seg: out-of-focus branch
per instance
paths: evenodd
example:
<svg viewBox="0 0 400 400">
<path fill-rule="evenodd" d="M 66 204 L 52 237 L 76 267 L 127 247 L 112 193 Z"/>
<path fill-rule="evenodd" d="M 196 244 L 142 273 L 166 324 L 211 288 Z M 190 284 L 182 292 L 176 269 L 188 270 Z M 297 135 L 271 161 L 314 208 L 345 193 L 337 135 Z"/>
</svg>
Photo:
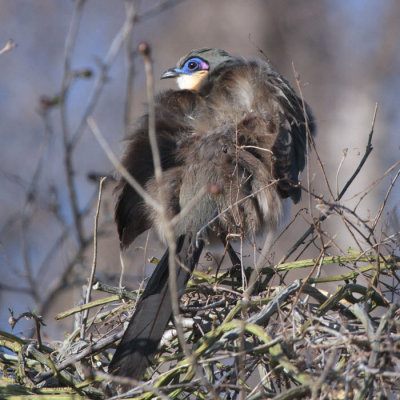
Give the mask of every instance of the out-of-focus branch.
<svg viewBox="0 0 400 400">
<path fill-rule="evenodd" d="M 70 146 L 74 149 L 83 134 L 86 126 L 88 117 L 92 114 L 97 104 L 108 77 L 108 72 L 116 59 L 125 41 L 130 35 L 134 25 L 135 19 L 135 8 L 133 0 L 129 0 L 127 7 L 125 20 L 120 30 L 114 38 L 112 42 L 105 58 L 101 65 L 100 73 L 97 79 L 87 105 L 81 118 L 77 128 L 71 138 Z"/>
<path fill-rule="evenodd" d="M 64 57 L 64 70 L 61 88 L 60 105 L 60 113 L 63 138 L 64 158 L 65 171 L 68 191 L 70 204 L 72 211 L 79 246 L 82 247 L 85 240 L 82 220 L 80 216 L 77 194 L 74 178 L 74 171 L 72 158 L 73 156 L 73 149 L 70 142 L 70 134 L 66 112 L 68 91 L 72 80 L 71 69 L 71 59 L 74 47 L 76 42 L 84 5 L 87 0 L 77 0 L 65 44 Z"/>
<path fill-rule="evenodd" d="M 134 93 L 134 84 L 135 72 L 134 61 L 136 53 L 134 46 L 133 39 L 133 29 L 126 35 L 125 45 L 125 49 L 127 68 L 126 91 L 124 106 L 124 118 L 125 136 L 128 136 L 129 130 L 133 123 L 134 111 L 133 113 Z M 128 5 L 125 7 L 128 8 Z"/>
<path fill-rule="evenodd" d="M 143 22 L 152 17 L 157 16 L 161 13 L 180 4 L 187 0 L 167 0 L 163 2 L 159 2 L 157 5 L 150 9 L 136 16 L 135 22 Z"/>
<path fill-rule="evenodd" d="M 31 289 L 32 296 L 37 304 L 39 304 L 41 300 L 39 283 L 35 276 L 37 276 L 33 268 L 31 261 L 30 249 L 28 235 L 30 231 L 30 227 L 32 218 L 36 209 L 36 202 L 38 194 L 38 184 L 44 169 L 46 154 L 52 133 L 50 126 L 46 125 L 45 133 L 40 145 L 39 154 L 36 166 L 33 169 L 33 174 L 25 193 L 25 203 L 23 207 L 21 223 L 21 246 L 24 264 L 25 275 Z"/>
<path fill-rule="evenodd" d="M 5 53 L 10 51 L 17 47 L 17 45 L 11 38 L 1 50 L 0 48 L 0 55 L 6 54 Z"/>
</svg>

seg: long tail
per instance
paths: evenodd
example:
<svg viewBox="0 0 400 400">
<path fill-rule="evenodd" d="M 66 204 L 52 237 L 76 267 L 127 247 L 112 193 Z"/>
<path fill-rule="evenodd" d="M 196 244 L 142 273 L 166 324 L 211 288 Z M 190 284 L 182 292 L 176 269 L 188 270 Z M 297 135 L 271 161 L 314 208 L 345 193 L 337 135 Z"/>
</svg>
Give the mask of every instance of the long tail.
<svg viewBox="0 0 400 400">
<path fill-rule="evenodd" d="M 137 302 L 136 309 L 109 366 L 109 371 L 116 375 L 134 378 L 138 380 L 142 378 L 146 369 L 151 363 L 156 352 L 161 339 L 172 316 L 171 294 L 169 288 L 169 261 L 169 251 L 167 250 L 159 262 L 148 283 L 141 297 Z M 203 242 L 197 242 L 188 235 L 180 237 L 177 242 L 177 261 L 176 266 L 178 297 L 182 296 L 191 274 L 199 259 L 203 246 Z M 184 268 L 179 265 L 184 264 Z"/>
</svg>

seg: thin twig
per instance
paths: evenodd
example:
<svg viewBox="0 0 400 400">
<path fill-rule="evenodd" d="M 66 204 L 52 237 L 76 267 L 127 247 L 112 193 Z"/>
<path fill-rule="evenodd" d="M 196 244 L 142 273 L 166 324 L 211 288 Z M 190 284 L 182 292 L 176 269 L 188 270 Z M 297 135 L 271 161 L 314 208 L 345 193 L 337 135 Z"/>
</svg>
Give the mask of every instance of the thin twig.
<svg viewBox="0 0 400 400">
<path fill-rule="evenodd" d="M 94 280 L 97 263 L 97 244 L 98 222 L 99 216 L 101 203 L 103 184 L 106 178 L 107 177 L 102 177 L 99 182 L 99 186 L 98 201 L 94 221 L 93 247 L 93 258 L 91 271 L 87 287 L 86 296 L 84 304 L 88 304 L 91 299 L 91 293 Z M 83 313 L 82 320 L 81 335 L 81 339 L 84 339 L 85 335 L 86 326 L 89 310 L 85 310 Z"/>
<path fill-rule="evenodd" d="M 306 106 L 298 73 L 295 68 L 294 62 L 292 62 L 292 68 L 293 72 L 296 82 L 297 88 L 299 92 L 302 104 L 303 116 L 305 122 L 307 133 L 307 138 L 312 147 L 317 158 L 318 163 L 322 173 L 327 188 L 332 198 L 334 198 L 333 192 L 331 188 L 326 174 L 325 169 L 319 155 L 318 151 L 317 151 L 314 139 L 310 133 L 309 123 Z"/>
<path fill-rule="evenodd" d="M 396 182 L 400 175 L 400 169 L 399 169 L 396 174 L 394 178 L 392 180 L 386 194 L 381 206 L 380 207 L 374 219 L 373 223 L 371 227 L 371 231 L 374 231 L 380 219 L 386 204 L 387 204 L 388 199 L 391 192 Z M 371 232 L 370 235 L 372 234 Z"/>
<path fill-rule="evenodd" d="M 378 108 L 378 104 L 376 103 L 373 116 L 371 128 L 368 138 L 367 144 L 366 147 L 365 152 L 359 164 L 354 172 L 343 188 L 340 193 L 337 197 L 336 201 L 339 201 L 343 196 L 347 190 L 361 170 L 366 161 L 373 149 L 372 144 L 372 138 L 373 136 L 376 119 Z"/>
<path fill-rule="evenodd" d="M 377 112 L 377 103 L 375 107 L 372 123 L 372 126 L 369 134 L 365 152 L 364 155 L 355 171 L 346 183 L 340 193 L 335 200 L 335 202 L 339 201 L 344 195 L 351 184 L 359 173 L 362 167 L 365 163 L 372 150 L 372 140 L 376 118 Z M 311 234 L 315 231 L 315 226 L 311 225 L 307 231 L 303 234 L 289 250 L 279 263 L 284 263 L 297 249 L 307 238 Z M 326 219 L 328 214 L 323 214 L 318 219 L 318 223 L 322 222 Z"/>
<path fill-rule="evenodd" d="M 0 55 L 2 55 L 9 51 L 10 51 L 17 47 L 17 45 L 11 38 L 1 50 L 0 48 Z"/>
<path fill-rule="evenodd" d="M 79 353 L 65 360 L 61 363 L 55 366 L 55 371 L 51 370 L 40 374 L 34 379 L 35 383 L 38 384 L 54 375 L 55 372 L 59 372 L 83 359 L 89 356 L 93 355 L 106 348 L 118 341 L 123 336 L 123 331 L 117 332 L 119 333 L 112 334 L 100 340 L 93 344 L 88 345 L 86 348 Z"/>
<path fill-rule="evenodd" d="M 158 388 L 153 385 L 150 385 L 131 378 L 124 377 L 111 374 L 107 374 L 100 371 L 95 371 L 95 376 L 116 383 L 135 388 L 116 396 L 108 397 L 107 400 L 117 400 L 130 395 L 137 391 L 141 389 L 149 392 L 153 392 L 158 398 L 165 400 L 169 400 L 169 397 L 163 394 Z"/>
</svg>

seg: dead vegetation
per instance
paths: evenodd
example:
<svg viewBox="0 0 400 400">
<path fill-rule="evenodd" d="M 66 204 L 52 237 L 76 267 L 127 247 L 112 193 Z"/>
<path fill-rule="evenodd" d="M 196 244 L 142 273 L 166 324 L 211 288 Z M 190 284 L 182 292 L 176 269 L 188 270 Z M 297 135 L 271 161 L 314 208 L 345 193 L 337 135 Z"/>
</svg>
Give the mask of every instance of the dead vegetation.
<svg viewBox="0 0 400 400">
<path fill-rule="evenodd" d="M 36 338 L 27 340 L 4 332 L 0 333 L 0 345 L 7 350 L 0 353 L 0 360 L 3 370 L 0 393 L 3 398 L 54 398 L 122 398 L 116 391 L 118 384 L 134 385 L 125 396 L 143 399 L 158 398 L 295 399 L 396 399 L 400 394 L 400 363 L 399 284 L 398 271 L 400 267 L 399 232 L 389 233 L 379 222 L 387 199 L 399 174 L 398 170 L 389 185 L 386 197 L 374 218 L 365 219 L 338 199 L 328 202 L 318 196 L 316 206 L 321 212 L 310 221 L 310 227 L 278 264 L 266 261 L 257 272 L 245 260 L 241 267 L 222 272 L 196 270 L 181 303 L 179 322 L 184 334 L 184 352 L 173 323 L 165 334 L 159 355 L 143 382 L 136 382 L 107 375 L 107 368 L 115 343 L 122 335 L 123 325 L 132 313 L 139 291 L 130 292 L 98 282 L 91 289 L 103 292 L 104 297 L 57 315 L 58 319 L 80 312 L 80 325 L 60 343 L 45 343 L 40 334 L 41 318 L 31 313 L 11 317 L 10 322 L 15 325 L 21 317 L 32 317 L 36 326 Z M 355 247 L 343 251 L 324 227 L 325 218 L 339 218 L 354 239 Z M 319 258 L 287 261 L 288 256 L 301 255 L 310 244 L 319 248 Z M 364 157 L 345 188 L 349 187 L 370 153 L 373 131 L 372 127 Z M 289 274 L 294 271 L 301 272 L 302 279 L 293 280 Z M 91 273 L 95 276 L 96 252 Z M 261 248 L 254 246 L 256 253 L 260 255 Z M 387 174 L 399 167 L 398 162 Z M 359 196 L 364 198 L 368 193 L 363 191 Z M 90 318 L 85 314 L 88 310 L 92 311 Z"/>
<path fill-rule="evenodd" d="M 168 398 L 280 399 L 396 399 L 400 397 L 400 332 L 399 313 L 400 225 L 394 210 L 389 226 L 383 218 L 385 207 L 400 173 L 400 162 L 395 163 L 380 179 L 364 189 L 348 204 L 343 197 L 371 155 L 374 127 L 374 121 L 362 160 L 341 190 L 335 195 L 314 145 L 313 149 L 322 179 L 326 184 L 326 198 L 314 192 L 307 178 L 303 190 L 309 201 L 308 211 L 299 214 L 309 226 L 280 261 L 264 257 L 259 243 L 249 243 L 257 257 L 252 261 L 242 257 L 242 267 L 223 272 L 197 269 L 180 304 L 179 323 L 184 335 L 184 343 L 179 339 L 173 323 L 165 334 L 158 358 L 141 383 L 108 375 L 107 370 L 116 341 L 121 338 L 124 322 L 129 320 L 140 292 L 110 286 L 96 279 L 97 254 L 95 249 L 89 287 L 85 297 L 85 304 L 58 314 L 58 320 L 74 314 L 79 322 L 72 332 L 67 332 L 63 341 L 56 342 L 42 338 L 41 327 L 44 323 L 40 315 L 31 312 L 16 316 L 11 312 L 10 322 L 13 327 L 22 318 L 31 318 L 37 334 L 32 339 L 0 331 L 0 397 L 10 399 L 67 399 Z M 115 39 L 103 64 L 93 95 L 76 131 L 71 132 L 63 125 L 65 144 L 65 170 L 75 224 L 65 227 L 66 234 L 73 230 L 79 240 L 76 257 L 60 276 L 40 308 L 45 309 L 65 283 L 74 266 L 91 243 L 83 233 L 83 220 L 96 204 L 94 195 L 84 210 L 79 209 L 76 197 L 76 184 L 73 179 L 72 153 L 94 108 L 107 77 L 107 72 L 132 28 L 134 8 L 127 3 L 127 19 Z M 64 78 L 60 95 L 41 101 L 45 127 L 50 108 L 58 107 L 64 117 L 66 94 L 75 80 L 89 77 L 71 70 L 69 62 L 77 31 L 76 19 L 72 24 L 66 48 Z M 377 185 L 386 185 L 386 194 L 375 215 L 367 217 L 363 214 L 362 203 Z M 344 250 L 326 226 L 326 219 L 338 219 L 353 242 Z M 311 259 L 301 257 L 309 246 L 318 249 L 318 257 Z M 117 394 L 118 384 L 134 386 L 126 393 Z M 91 300 L 90 291 L 101 292 L 100 300 Z M 77 1 L 75 19 L 85 1 Z M 97 219 L 92 240 L 97 244 Z M 292 279 L 294 271 L 302 279 Z M 91 127 L 96 129 L 93 119 L 89 119 Z M 101 191 L 96 205 L 99 211 Z"/>
</svg>

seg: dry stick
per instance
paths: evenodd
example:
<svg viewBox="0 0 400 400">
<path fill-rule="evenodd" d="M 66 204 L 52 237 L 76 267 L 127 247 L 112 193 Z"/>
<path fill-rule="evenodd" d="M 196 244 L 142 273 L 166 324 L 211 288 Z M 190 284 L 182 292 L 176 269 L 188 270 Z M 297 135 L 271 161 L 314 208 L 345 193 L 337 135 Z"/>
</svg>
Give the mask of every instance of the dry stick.
<svg viewBox="0 0 400 400">
<path fill-rule="evenodd" d="M 362 247 L 354 233 L 351 229 L 351 227 L 363 238 L 365 239 L 365 236 L 362 231 L 355 226 L 350 220 L 350 219 L 345 216 L 342 214 L 340 215 L 345 226 L 351 236 L 356 244 L 356 245 L 360 251 L 362 251 Z M 370 241 L 368 239 L 367 242 L 371 245 L 372 245 Z"/>
<path fill-rule="evenodd" d="M 372 350 L 369 357 L 368 364 L 368 368 L 374 368 L 378 362 L 381 352 L 380 342 L 385 330 L 387 330 L 387 326 L 393 318 L 394 314 L 398 308 L 398 304 L 392 304 L 389 309 L 381 319 L 379 326 L 376 332 L 370 332 L 369 333 L 367 329 L 367 334 L 370 344 Z M 370 394 L 374 382 L 375 374 L 368 370 L 365 371 L 365 375 L 363 384 L 360 389 L 355 396 L 355 400 L 360 400 L 367 399 Z M 363 312 L 358 305 L 353 305 L 352 310 L 357 316 L 363 324 L 368 324 L 370 321 L 363 322 Z"/>
<path fill-rule="evenodd" d="M 149 129 L 148 127 L 149 140 L 152 154 L 155 178 L 158 186 L 158 192 L 161 206 L 160 213 L 163 218 L 163 222 L 167 225 L 167 221 L 164 198 L 164 191 L 162 185 L 162 175 L 161 160 L 156 135 L 155 112 L 154 94 L 152 64 L 150 53 L 150 46 L 146 43 L 143 42 L 139 45 L 138 50 L 143 57 L 146 77 L 146 86 L 148 106 L 148 121 Z"/>
<path fill-rule="evenodd" d="M 42 173 L 45 160 L 46 152 L 47 147 L 53 132 L 46 119 L 44 117 L 45 125 L 45 135 L 40 145 L 38 158 L 36 166 L 34 167 L 32 177 L 29 182 L 25 197 L 25 202 L 23 208 L 21 222 L 22 228 L 21 237 L 23 261 L 24 261 L 24 268 L 27 280 L 31 288 L 31 294 L 37 305 L 39 305 L 41 297 L 39 292 L 38 281 L 32 272 L 32 267 L 30 258 L 27 233 L 28 234 L 33 211 L 34 200 L 37 189 L 37 183 Z M 41 276 L 40 274 L 36 274 L 36 276 Z"/>
<path fill-rule="evenodd" d="M 373 148 L 371 142 L 372 144 L 372 136 L 373 136 L 378 106 L 376 104 L 373 117 L 371 130 L 370 131 L 364 155 L 355 171 L 345 185 L 335 200 L 336 202 L 340 200 L 346 192 L 349 187 L 359 173 L 361 169 L 365 163 Z M 279 265 L 280 264 L 284 263 L 302 243 L 306 240 L 309 235 L 313 233 L 315 229 L 315 225 L 311 225 L 309 228 L 300 238 L 289 250 L 285 256 L 279 261 Z M 330 207 L 326 215 L 321 215 L 317 220 L 317 222 L 323 222 L 333 207 Z"/>
<path fill-rule="evenodd" d="M 388 263 L 382 255 L 377 253 L 375 247 L 376 249 L 377 244 L 372 244 L 370 240 L 364 236 L 362 232 L 352 223 L 347 219 L 343 222 L 351 225 L 353 229 L 357 231 L 370 246 L 370 248 L 364 251 L 360 247 L 360 253 L 358 258 L 360 258 L 369 251 L 373 249 L 377 254 L 376 258 L 378 264 L 381 257 L 387 263 Z M 360 276 L 366 281 L 368 285 L 372 288 L 385 300 L 388 305 L 390 302 L 379 288 L 368 278 L 364 272 L 359 269 L 357 271 Z M 341 254 L 347 259 L 345 252 L 341 249 L 333 239 L 328 236 L 330 242 L 339 252 Z M 352 235 L 354 235 L 352 231 L 346 226 Z M 352 261 L 357 263 L 358 259 Z M 352 237 L 356 240 L 354 236 Z M 351 260 L 346 260 L 349 262 Z M 309 278 L 307 276 L 307 281 Z"/>
<path fill-rule="evenodd" d="M 377 263 L 378 267 L 377 274 L 379 274 L 379 264 L 381 257 L 384 259 L 383 255 L 380 254 L 379 249 L 379 245 L 380 241 L 377 241 L 374 236 L 374 232 L 378 222 L 379 221 L 390 194 L 400 174 L 400 169 L 394 177 L 391 182 L 381 206 L 378 211 L 375 217 L 371 227 L 364 224 L 370 234 L 367 238 L 354 224 L 343 216 L 342 217 L 347 227 L 347 223 L 351 225 L 360 235 L 377 253 Z M 377 291 L 385 300 L 389 305 L 390 302 L 373 281 L 366 278 L 363 273 L 362 275 L 366 280 L 370 287 Z M 370 242 L 373 238 L 375 245 Z M 352 233 L 349 227 L 348 229 L 350 233 Z"/>
<path fill-rule="evenodd" d="M 43 346 L 40 331 L 42 323 L 44 326 L 43 318 L 35 312 L 25 312 L 16 317 L 13 316 L 13 312 L 11 310 L 11 316 L 9 320 L 10 325 L 12 330 L 21 318 L 32 319 L 34 320 L 36 336 L 37 338 L 38 348 L 41 352 Z"/>
<path fill-rule="evenodd" d="M 59 372 L 70 366 L 75 364 L 86 357 L 91 356 L 108 347 L 112 344 L 119 340 L 123 335 L 123 331 L 119 332 L 111 335 L 103 339 L 101 339 L 97 342 L 89 345 L 83 350 L 77 354 L 70 357 L 65 360 L 59 364 L 55 366 L 55 370 L 51 370 L 40 374 L 34 379 L 35 384 L 38 384 L 44 380 L 49 378 L 53 376 L 55 372 Z"/>
<path fill-rule="evenodd" d="M 107 177 L 103 177 L 100 179 L 99 186 L 98 201 L 94 221 L 94 225 L 93 248 L 93 256 L 92 267 L 89 279 L 86 295 L 85 302 L 84 304 L 88 304 L 91 299 L 91 293 L 95 274 L 97 263 L 97 242 L 98 222 L 101 203 L 103 184 Z M 88 309 L 83 312 L 82 320 L 81 333 L 80 337 L 84 340 L 85 335 L 86 325 L 89 311 Z"/>
<path fill-rule="evenodd" d="M 345 216 L 341 209 L 348 212 L 355 217 L 358 221 L 362 223 L 365 229 L 370 233 L 370 228 L 367 223 L 352 210 L 345 206 L 337 203 L 330 203 L 325 201 L 322 196 L 318 196 L 311 192 L 310 195 L 318 199 L 325 205 L 331 206 L 325 213 L 328 215 L 328 210 L 335 210 L 337 215 L 343 220 L 344 225 L 353 239 L 360 251 L 362 252 L 362 247 L 356 237 L 354 233 L 350 228 L 350 226 L 365 240 L 370 244 L 371 244 L 368 239 L 361 230 L 354 225 L 350 220 L 350 219 Z M 321 230 L 318 230 L 319 235 L 321 235 Z"/>
<path fill-rule="evenodd" d="M 372 244 L 370 239 L 374 232 L 373 231 L 375 227 L 371 228 L 368 224 L 368 222 L 364 220 L 359 216 L 354 211 L 343 205 L 336 203 L 330 203 L 326 201 L 320 196 L 313 194 L 315 193 L 309 193 L 314 197 L 320 200 L 326 205 L 330 206 L 329 210 L 332 210 L 336 208 L 342 209 L 349 213 L 357 219 L 364 227 L 369 233 L 368 237 L 348 218 L 342 213 L 337 212 L 341 217 L 346 228 L 352 237 L 361 252 L 363 251 L 361 246 L 356 237 L 354 233 L 350 228 L 350 225 L 371 247 L 372 250 L 376 244 Z M 371 283 L 367 278 L 367 282 L 371 285 Z M 303 188 L 304 191 L 308 189 Z M 388 197 L 390 190 L 387 195 Z"/>
<path fill-rule="evenodd" d="M 351 177 L 345 185 L 336 200 L 337 201 L 339 201 L 343 196 L 360 171 L 373 149 L 372 144 L 372 137 L 374 132 L 374 128 L 377 114 L 378 106 L 376 102 L 372 123 L 371 130 L 369 134 L 368 140 L 365 153 L 357 168 Z"/>
<path fill-rule="evenodd" d="M 312 394 L 311 400 L 316 400 L 321 397 L 317 396 L 321 393 L 321 390 L 324 384 L 328 379 L 330 372 L 335 371 L 335 367 L 338 351 L 339 350 L 333 350 L 326 362 L 325 366 L 322 372 L 316 380 L 311 386 L 311 396 Z"/>
<path fill-rule="evenodd" d="M 327 186 L 332 198 L 334 197 L 329 185 L 324 168 L 314 143 L 313 138 L 309 135 L 310 141 L 316 154 L 317 158 Z M 304 102 L 300 82 L 295 73 L 298 89 L 303 103 L 304 117 L 307 124 Z M 343 219 L 346 227 L 360 249 L 361 249 L 356 238 L 348 225 L 351 221 L 346 220 L 342 214 L 342 219 Z M 311 213 L 312 218 L 314 221 L 313 225 L 311 228 L 315 231 L 316 225 L 320 226 L 321 220 L 321 216 L 319 220 L 315 220 Z M 301 288 L 298 294 L 296 300 L 292 306 L 290 312 L 292 311 L 302 290 Z M 323 244 L 322 234 L 319 228 L 317 231 L 319 237 Z M 329 209 L 326 215 L 324 215 L 325 219 L 331 210 L 335 208 L 333 204 Z M 305 282 L 310 278 L 317 264 L 316 264 L 313 269 L 308 276 Z M 337 198 L 341 197 L 344 192 L 343 189 L 341 194 L 337 194 Z M 375 109 L 373 125 L 374 127 L 374 123 L 376 116 L 376 107 Z M 308 185 L 308 194 L 312 195 L 310 188 Z M 365 236 L 356 228 L 357 232 L 359 232 L 363 238 Z M 367 146 L 367 153 L 370 146 L 370 140 L 369 142 L 369 146 Z M 347 182 L 347 188 L 351 182 Z M 322 244 L 322 249 L 326 248 Z M 311 202 L 310 204 L 310 213 L 311 211 Z M 308 199 L 311 200 L 311 195 Z M 293 64 L 293 70 L 295 71 Z M 360 170 L 362 168 L 359 166 Z"/>
<path fill-rule="evenodd" d="M 342 167 L 346 158 L 348 153 L 348 149 L 344 149 L 343 152 L 343 154 L 336 172 L 336 180 L 335 178 L 336 184 L 336 198 L 339 194 L 339 175 Z"/>
<path fill-rule="evenodd" d="M 321 202 L 322 203 L 327 206 L 329 206 L 326 211 L 322 212 L 328 214 L 328 211 L 336 208 L 341 209 L 352 215 L 359 222 L 364 226 L 364 228 L 370 232 L 374 232 L 368 224 L 369 221 L 362 218 L 353 210 L 346 206 L 342 204 L 338 203 L 334 203 L 324 200 L 323 196 L 321 196 L 311 192 L 310 195 Z M 306 187 L 300 186 L 302 190 L 307 191 Z M 340 214 L 340 211 L 336 213 Z"/>
<path fill-rule="evenodd" d="M 296 306 L 300 296 L 302 293 L 304 288 L 308 283 L 309 280 L 317 268 L 320 264 L 321 260 L 323 260 L 323 258 L 325 251 L 326 247 L 322 245 L 322 248 L 318 257 L 316 260 L 314 265 L 305 279 L 304 279 L 300 288 L 297 292 L 294 300 L 288 313 L 286 318 L 288 318 L 291 314 L 295 306 Z M 322 237 L 321 240 L 322 242 Z"/>
<path fill-rule="evenodd" d="M 362 251 L 362 247 L 359 243 L 354 233 L 350 228 L 349 225 L 373 248 L 373 245 L 370 240 L 371 235 L 374 233 L 372 228 L 368 225 L 368 221 L 363 219 L 353 210 L 341 204 L 337 203 L 333 203 L 325 201 L 322 196 L 317 195 L 314 193 L 310 192 L 310 195 L 320 201 L 325 205 L 330 206 L 324 212 L 327 216 L 330 210 L 340 209 L 335 211 L 342 219 L 345 226 L 349 232 L 360 251 Z M 362 224 L 365 229 L 369 232 L 368 238 L 350 219 L 345 216 L 343 211 L 345 211 L 353 216 L 358 222 Z M 305 192 L 307 189 L 301 186 L 300 186 Z"/>
<path fill-rule="evenodd" d="M 112 397 L 108 397 L 107 400 L 117 400 L 127 396 L 132 395 L 140 389 L 150 392 L 152 392 L 159 398 L 164 400 L 168 400 L 170 398 L 163 394 L 158 388 L 153 385 L 149 385 L 132 378 L 123 377 L 105 373 L 100 371 L 94 371 L 94 375 L 103 379 L 103 380 L 110 381 L 123 385 L 127 385 L 135 388 L 128 391 Z"/>
<path fill-rule="evenodd" d="M 138 51 L 143 57 L 146 76 L 146 84 L 148 104 L 149 132 L 149 138 L 152 154 L 155 178 L 158 188 L 159 202 L 161 206 L 160 214 L 162 226 L 163 226 L 169 249 L 169 275 L 168 277 L 173 315 L 178 338 L 183 350 L 191 365 L 194 368 L 199 372 L 200 378 L 215 399 L 219 398 L 211 384 L 207 381 L 199 367 L 196 358 L 190 351 L 185 340 L 179 307 L 176 268 L 176 245 L 175 236 L 170 222 L 167 215 L 166 206 L 162 181 L 162 172 L 160 155 L 156 135 L 155 107 L 154 98 L 152 63 L 150 52 L 150 47 L 147 43 L 143 42 L 139 44 Z"/>
</svg>

